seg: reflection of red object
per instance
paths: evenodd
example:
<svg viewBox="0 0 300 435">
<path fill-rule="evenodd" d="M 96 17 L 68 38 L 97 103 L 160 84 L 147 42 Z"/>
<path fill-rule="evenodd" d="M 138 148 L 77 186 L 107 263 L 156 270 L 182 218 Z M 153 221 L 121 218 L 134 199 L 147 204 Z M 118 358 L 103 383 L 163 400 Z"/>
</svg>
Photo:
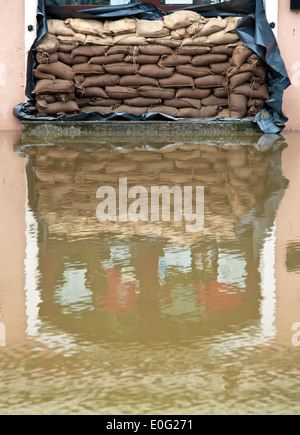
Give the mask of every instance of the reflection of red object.
<svg viewBox="0 0 300 435">
<path fill-rule="evenodd" d="M 203 306 L 209 311 L 213 313 L 220 311 L 229 311 L 238 307 L 243 304 L 243 298 L 241 293 L 233 293 L 234 291 L 231 285 L 217 282 L 216 280 L 212 280 L 209 284 L 201 283 L 196 285 L 197 290 L 198 302 Z"/>
<path fill-rule="evenodd" d="M 135 282 L 122 282 L 122 274 L 121 270 L 111 269 L 107 269 L 106 272 L 107 276 L 108 288 L 108 293 L 104 296 L 101 297 L 101 306 L 100 311 L 103 311 L 111 313 L 117 313 L 121 314 L 125 311 L 130 313 L 136 309 L 139 296 L 135 292 Z"/>
</svg>

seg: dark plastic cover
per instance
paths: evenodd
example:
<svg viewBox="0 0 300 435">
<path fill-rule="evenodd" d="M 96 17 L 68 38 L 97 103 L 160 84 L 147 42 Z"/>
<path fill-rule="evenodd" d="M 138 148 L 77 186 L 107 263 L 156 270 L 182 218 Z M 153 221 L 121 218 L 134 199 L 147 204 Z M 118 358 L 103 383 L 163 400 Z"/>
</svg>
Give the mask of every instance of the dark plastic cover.
<svg viewBox="0 0 300 435">
<path fill-rule="evenodd" d="M 268 85 L 270 100 L 265 103 L 265 108 L 252 120 L 257 123 L 263 132 L 269 134 L 282 132 L 288 120 L 282 111 L 282 102 L 284 90 L 291 84 L 275 37 L 267 19 L 261 0 L 230 0 L 232 1 L 208 5 L 190 7 L 183 10 L 194 10 L 206 17 L 225 16 L 243 16 L 238 25 L 237 32 L 241 40 L 262 58 L 268 66 Z M 32 71 L 36 64 L 35 56 L 37 47 L 42 37 L 47 31 L 47 18 L 57 18 L 61 19 L 72 18 L 81 18 L 118 19 L 125 17 L 134 16 L 141 19 L 154 20 L 162 19 L 166 13 L 149 3 L 95 8 L 76 12 L 60 6 L 49 0 L 40 0 L 37 12 L 38 36 L 28 56 L 28 62 L 26 90 L 28 101 L 14 107 L 14 116 L 21 120 L 44 121 L 53 121 L 58 119 L 51 117 L 36 118 L 28 108 L 35 105 L 35 97 L 34 93 L 35 81 Z M 91 112 L 67 117 L 60 120 L 62 122 L 87 120 L 91 121 L 100 120 L 144 120 L 164 119 L 177 121 L 179 119 L 161 114 L 145 114 L 138 117 L 130 114 L 114 113 L 107 115 L 101 115 L 96 112 Z M 215 118 L 218 120 L 223 118 Z"/>
</svg>

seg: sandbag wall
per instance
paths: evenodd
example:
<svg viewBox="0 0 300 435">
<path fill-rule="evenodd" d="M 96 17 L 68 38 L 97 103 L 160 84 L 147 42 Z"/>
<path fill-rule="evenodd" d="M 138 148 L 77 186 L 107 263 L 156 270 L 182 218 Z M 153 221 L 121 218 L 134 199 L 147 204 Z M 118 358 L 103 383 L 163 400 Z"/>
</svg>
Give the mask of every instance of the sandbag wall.
<svg viewBox="0 0 300 435">
<path fill-rule="evenodd" d="M 96 112 L 105 115 L 112 112 L 127 113 L 138 116 L 147 113 L 161 113 L 180 118 L 211 118 L 222 116 L 240 119 L 255 116 L 263 107 L 265 101 L 269 99 L 267 84 L 267 70 L 262 60 L 240 40 L 235 30 L 240 17 L 216 18 L 207 19 L 193 11 L 178 11 L 158 21 L 151 21 L 129 18 L 113 21 L 88 20 L 84 19 L 48 20 L 48 32 L 42 39 L 37 48 L 37 66 L 33 72 L 37 81 L 35 89 L 36 101 L 35 112 L 38 117 L 51 116 L 61 118 L 79 113 Z"/>
</svg>

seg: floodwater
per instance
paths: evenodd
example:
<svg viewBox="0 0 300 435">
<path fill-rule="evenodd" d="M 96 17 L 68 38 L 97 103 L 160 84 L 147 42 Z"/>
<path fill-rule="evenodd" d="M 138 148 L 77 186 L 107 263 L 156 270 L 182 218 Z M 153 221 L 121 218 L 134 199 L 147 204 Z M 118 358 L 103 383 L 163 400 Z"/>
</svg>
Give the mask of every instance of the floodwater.
<svg viewBox="0 0 300 435">
<path fill-rule="evenodd" d="M 281 136 L 252 136 L 184 142 L 117 141 L 88 137 L 71 137 L 64 141 L 54 138 L 20 138 L 17 133 L 0 133 L 0 414 L 174 414 L 300 414 L 300 222 L 299 133 L 286 132 Z M 171 204 L 171 221 L 150 221 L 100 222 L 95 212 L 102 199 L 96 198 L 98 187 L 109 185 L 120 199 L 119 178 L 127 178 L 128 187 L 143 186 L 149 193 L 152 186 L 204 186 L 204 229 L 197 232 L 188 232 L 185 221 L 174 221 L 174 200 Z"/>
</svg>

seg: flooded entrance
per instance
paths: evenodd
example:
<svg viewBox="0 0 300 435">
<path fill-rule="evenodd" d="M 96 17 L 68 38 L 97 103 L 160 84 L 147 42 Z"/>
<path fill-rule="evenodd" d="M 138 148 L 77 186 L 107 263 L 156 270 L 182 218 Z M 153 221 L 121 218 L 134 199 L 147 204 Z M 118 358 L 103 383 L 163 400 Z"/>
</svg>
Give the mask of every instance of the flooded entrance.
<svg viewBox="0 0 300 435">
<path fill-rule="evenodd" d="M 2 133 L 0 153 L 1 193 L 0 230 L 1 238 L 0 269 L 0 414 L 258 414 L 299 413 L 300 386 L 298 369 L 300 360 L 300 285 L 299 166 L 298 133 L 287 133 L 282 136 L 254 135 L 187 142 L 116 141 L 88 136 L 67 139 L 20 137 L 11 133 Z M 138 185 L 149 194 L 153 187 L 204 188 L 204 228 L 197 232 L 187 232 L 187 214 L 176 220 L 176 196 L 170 195 L 169 219 L 151 219 L 150 207 L 142 220 L 137 219 L 142 207 L 135 207 L 133 219 L 129 218 L 130 204 L 139 197 L 130 195 Z M 116 205 L 120 205 L 120 179 L 126 179 L 127 209 L 122 211 L 117 206 L 115 220 L 101 221 L 96 212 L 103 198 L 96 194 L 103 185 L 115 192 Z"/>
</svg>

